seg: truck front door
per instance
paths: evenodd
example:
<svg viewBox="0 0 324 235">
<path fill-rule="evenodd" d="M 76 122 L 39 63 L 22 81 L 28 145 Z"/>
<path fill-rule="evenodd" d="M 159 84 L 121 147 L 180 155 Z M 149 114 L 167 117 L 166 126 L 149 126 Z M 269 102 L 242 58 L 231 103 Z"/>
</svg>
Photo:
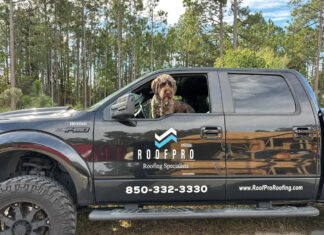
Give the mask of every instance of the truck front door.
<svg viewBox="0 0 324 235">
<path fill-rule="evenodd" d="M 217 72 L 206 71 L 197 73 L 191 72 L 179 72 L 171 75 L 177 80 L 178 90 L 175 98 L 186 102 L 194 107 L 197 113 L 172 114 L 156 119 L 150 118 L 150 99 L 152 95 L 150 83 L 158 74 L 152 75 L 125 92 L 135 93 L 137 102 L 136 106 L 135 117 L 129 120 L 121 122 L 110 118 L 109 112 L 111 103 L 102 112 L 98 111 L 96 115 L 94 141 L 94 169 L 95 189 L 97 202 L 141 202 L 210 201 L 225 200 L 225 153 L 224 149 L 225 139 L 225 130 Z"/>
</svg>

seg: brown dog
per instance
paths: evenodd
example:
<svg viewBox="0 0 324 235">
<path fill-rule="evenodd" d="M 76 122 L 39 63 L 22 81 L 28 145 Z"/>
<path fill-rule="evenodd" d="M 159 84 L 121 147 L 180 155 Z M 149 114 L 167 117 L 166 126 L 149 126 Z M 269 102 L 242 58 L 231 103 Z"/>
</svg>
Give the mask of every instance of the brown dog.
<svg viewBox="0 0 324 235">
<path fill-rule="evenodd" d="M 158 76 L 155 80 L 152 81 L 151 86 L 152 90 L 154 93 L 151 104 L 152 114 L 153 119 L 169 114 L 174 113 L 194 113 L 195 111 L 191 106 L 183 102 L 174 100 L 173 97 L 175 94 L 177 89 L 176 82 L 173 77 L 167 74 L 163 74 Z"/>
</svg>

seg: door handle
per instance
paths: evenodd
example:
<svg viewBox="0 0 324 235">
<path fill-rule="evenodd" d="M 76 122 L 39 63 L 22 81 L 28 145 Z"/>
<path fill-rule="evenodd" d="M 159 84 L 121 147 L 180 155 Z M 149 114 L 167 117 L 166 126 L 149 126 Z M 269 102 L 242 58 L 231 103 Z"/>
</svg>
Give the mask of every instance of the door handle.
<svg viewBox="0 0 324 235">
<path fill-rule="evenodd" d="M 201 128 L 201 139 L 222 139 L 222 128 L 218 126 L 214 126 L 210 127 L 211 126 L 207 127 L 208 126 Z"/>
<path fill-rule="evenodd" d="M 314 135 L 314 129 L 311 127 L 294 127 L 293 130 L 293 138 L 298 140 L 303 139 L 308 139 L 306 140 L 313 139 Z"/>
</svg>

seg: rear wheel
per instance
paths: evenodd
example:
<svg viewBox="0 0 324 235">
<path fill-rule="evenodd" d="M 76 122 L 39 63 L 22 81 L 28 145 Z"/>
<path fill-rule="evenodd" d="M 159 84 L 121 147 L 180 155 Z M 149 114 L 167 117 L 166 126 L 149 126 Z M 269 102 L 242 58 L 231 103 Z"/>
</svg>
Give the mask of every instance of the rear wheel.
<svg viewBox="0 0 324 235">
<path fill-rule="evenodd" d="M 28 235 L 59 234 L 66 235 L 75 233 L 76 225 L 76 210 L 68 192 L 59 184 L 53 180 L 49 178 L 37 176 L 22 176 L 10 179 L 0 184 L 0 235 Z"/>
</svg>

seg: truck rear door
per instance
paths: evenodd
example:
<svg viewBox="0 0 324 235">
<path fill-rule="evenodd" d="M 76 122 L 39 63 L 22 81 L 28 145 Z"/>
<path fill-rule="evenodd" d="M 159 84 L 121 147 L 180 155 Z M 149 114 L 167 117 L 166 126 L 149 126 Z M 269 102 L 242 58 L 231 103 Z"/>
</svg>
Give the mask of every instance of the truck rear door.
<svg viewBox="0 0 324 235">
<path fill-rule="evenodd" d="M 226 157 L 227 175 L 226 196 L 227 200 L 275 200 L 308 199 L 314 198 L 314 187 L 317 174 L 318 148 L 318 137 L 315 117 L 306 93 L 297 77 L 293 73 L 287 72 L 277 73 L 230 70 L 228 71 L 219 71 L 225 116 L 226 134 Z"/>
</svg>

